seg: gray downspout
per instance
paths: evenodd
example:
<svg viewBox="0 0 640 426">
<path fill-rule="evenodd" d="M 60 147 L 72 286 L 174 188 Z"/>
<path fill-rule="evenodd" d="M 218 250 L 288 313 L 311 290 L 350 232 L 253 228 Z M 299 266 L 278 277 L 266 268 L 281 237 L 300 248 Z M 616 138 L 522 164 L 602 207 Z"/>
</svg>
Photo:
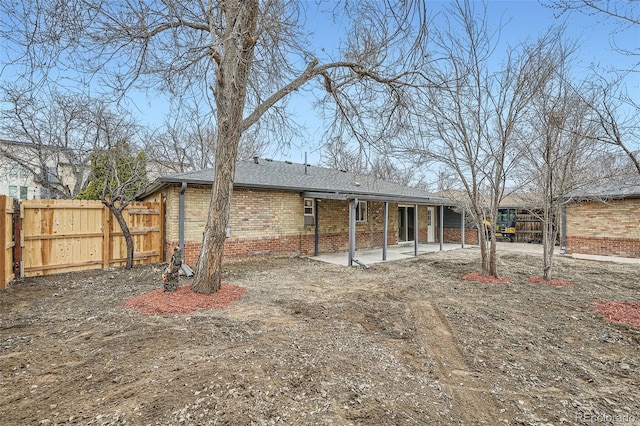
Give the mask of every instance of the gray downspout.
<svg viewBox="0 0 640 426">
<path fill-rule="evenodd" d="M 190 277 L 194 275 L 193 271 L 185 262 L 184 244 L 185 234 L 185 193 L 187 189 L 187 183 L 182 181 L 179 199 L 179 246 L 181 251 L 182 259 L 182 263 L 181 267 L 186 276 Z"/>
<path fill-rule="evenodd" d="M 314 199 L 314 210 L 315 216 L 314 225 L 315 223 L 314 230 L 314 256 L 318 256 L 319 254 L 319 222 L 318 224 L 319 216 L 318 208 L 319 204 L 318 199 Z"/>
<path fill-rule="evenodd" d="M 389 203 L 385 201 L 384 205 L 383 226 L 383 243 L 382 260 L 385 261 L 387 260 L 387 254 L 388 236 L 387 238 L 388 230 L 388 205 Z"/>
<path fill-rule="evenodd" d="M 184 230 L 185 218 L 185 194 L 187 187 L 187 182 L 182 182 L 180 193 L 179 202 L 179 243 L 180 249 L 184 256 L 184 234 L 185 228 Z"/>
</svg>

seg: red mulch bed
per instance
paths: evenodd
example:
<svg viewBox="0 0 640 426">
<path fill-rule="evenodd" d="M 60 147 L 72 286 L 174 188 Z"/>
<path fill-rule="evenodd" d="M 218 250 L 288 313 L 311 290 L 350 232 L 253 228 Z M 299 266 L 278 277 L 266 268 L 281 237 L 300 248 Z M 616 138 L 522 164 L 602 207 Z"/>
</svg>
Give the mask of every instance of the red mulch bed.
<svg viewBox="0 0 640 426">
<path fill-rule="evenodd" d="M 205 295 L 193 292 L 190 285 L 181 286 L 174 292 L 166 292 L 161 289 L 134 297 L 125 302 L 124 306 L 135 310 L 145 315 L 162 315 L 173 316 L 187 314 L 200 309 L 224 308 L 233 302 L 239 299 L 246 289 L 238 286 L 222 283 L 220 289 L 216 292 L 209 295 Z"/>
<path fill-rule="evenodd" d="M 640 328 L 640 303 L 634 302 L 614 302 L 610 301 L 596 300 L 596 308 L 602 315 L 606 317 L 609 322 L 630 325 Z"/>
<path fill-rule="evenodd" d="M 475 281 L 484 283 L 499 284 L 512 284 L 513 281 L 509 279 L 504 277 L 500 277 L 486 276 L 481 273 L 476 272 L 474 273 L 470 273 L 462 276 L 461 278 L 464 280 Z"/>
<path fill-rule="evenodd" d="M 544 278 L 540 277 L 531 277 L 527 279 L 527 283 L 542 284 L 550 286 L 574 286 L 574 284 L 570 282 L 562 280 L 554 279 L 556 280 L 545 280 Z"/>
</svg>

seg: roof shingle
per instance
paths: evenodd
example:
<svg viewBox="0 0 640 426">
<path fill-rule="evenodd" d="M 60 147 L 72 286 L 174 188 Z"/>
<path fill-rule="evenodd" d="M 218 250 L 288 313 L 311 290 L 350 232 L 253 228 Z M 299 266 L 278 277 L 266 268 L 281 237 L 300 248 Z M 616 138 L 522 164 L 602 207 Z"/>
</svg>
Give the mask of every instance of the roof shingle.
<svg viewBox="0 0 640 426">
<path fill-rule="evenodd" d="M 254 161 L 239 161 L 236 165 L 234 187 L 241 188 L 252 188 L 275 189 L 300 192 L 314 192 L 339 195 L 355 195 L 380 197 L 392 201 L 426 203 L 437 205 L 450 205 L 451 201 L 433 195 L 424 191 L 375 178 L 369 175 L 348 172 L 316 166 L 295 163 L 260 159 Z M 214 176 L 213 168 L 184 173 L 158 178 L 147 193 L 154 192 L 168 184 L 185 182 L 189 184 L 212 184 Z"/>
</svg>

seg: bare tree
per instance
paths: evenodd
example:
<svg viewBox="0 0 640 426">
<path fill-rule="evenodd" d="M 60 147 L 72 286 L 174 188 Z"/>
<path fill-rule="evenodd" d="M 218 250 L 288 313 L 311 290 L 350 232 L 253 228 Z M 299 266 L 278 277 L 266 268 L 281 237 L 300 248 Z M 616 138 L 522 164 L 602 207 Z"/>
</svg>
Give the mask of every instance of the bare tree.
<svg viewBox="0 0 640 426">
<path fill-rule="evenodd" d="M 340 140 L 336 141 L 334 140 L 326 144 L 323 154 L 322 164 L 333 169 L 365 174 L 374 178 L 396 183 L 407 186 L 420 187 L 425 187 L 424 177 L 415 168 L 406 166 L 392 157 L 392 153 L 381 153 L 369 146 L 365 146 L 356 143 L 352 146 Z"/>
<path fill-rule="evenodd" d="M 156 130 L 144 138 L 148 165 L 148 174 L 152 176 L 212 168 L 215 160 L 215 144 L 217 133 L 215 123 L 211 120 L 210 113 L 201 113 L 199 104 L 192 107 L 182 107 L 172 111 L 169 116 L 165 118 L 164 127 Z M 243 133 L 239 144 L 237 160 L 245 160 L 257 156 L 263 156 L 271 144 L 269 139 L 261 136 L 257 130 L 252 127 Z"/>
<path fill-rule="evenodd" d="M 631 0 L 627 1 L 609 0 L 602 1 L 596 0 L 539 0 L 542 4 L 554 10 L 556 17 L 560 17 L 565 14 L 580 13 L 598 19 L 602 24 L 611 23 L 610 36 L 611 34 L 611 45 L 613 50 L 624 56 L 629 57 L 634 64 L 629 69 L 619 69 L 618 72 L 637 72 L 640 65 L 640 48 L 637 43 L 637 39 L 631 41 L 631 45 L 626 45 L 616 36 L 628 30 L 636 31 L 640 25 L 640 8 L 636 2 Z"/>
<path fill-rule="evenodd" d="M 212 123 L 203 124 L 196 115 L 188 118 L 180 116 L 165 119 L 164 128 L 157 130 L 145 138 L 145 151 L 148 156 L 150 173 L 160 175 L 171 173 L 179 173 L 212 167 L 214 162 L 214 150 L 216 134 L 215 127 Z"/>
<path fill-rule="evenodd" d="M 89 167 L 89 156 L 95 148 L 106 146 L 117 138 L 130 136 L 135 128 L 135 124 L 124 111 L 112 108 L 102 101 L 86 96 L 75 94 L 65 94 L 54 90 L 50 92 L 34 91 L 30 88 L 7 85 L 3 88 L 3 101 L 7 107 L 0 112 L 0 130 L 5 138 L 20 142 L 19 148 L 14 144 L 0 147 L 0 154 L 20 167 L 30 175 L 35 183 L 44 189 L 43 193 L 52 198 L 74 198 L 86 183 Z"/>
<path fill-rule="evenodd" d="M 134 252 L 134 241 L 123 212 L 144 190 L 148 183 L 146 175 L 146 159 L 143 151 L 134 152 L 135 148 L 124 140 L 117 140 L 113 145 L 103 149 L 95 149 L 91 155 L 91 173 L 87 187 L 77 195 L 79 199 L 96 199 L 101 201 L 115 217 L 123 233 L 126 245 L 126 262 L 125 269 L 133 268 Z"/>
<path fill-rule="evenodd" d="M 401 152 L 416 161 L 434 161 L 456 174 L 460 187 L 466 196 L 470 216 L 478 227 L 482 261 L 482 273 L 497 276 L 496 247 L 495 233 L 484 234 L 485 224 L 495 224 L 499 205 L 505 194 L 506 183 L 519 158 L 520 141 L 522 136 L 519 131 L 532 96 L 549 74 L 548 70 L 539 68 L 539 56 L 549 38 L 555 35 L 551 33 L 532 44 L 509 51 L 503 65 L 496 72 L 492 68 L 499 30 L 492 34 L 487 26 L 486 5 L 477 10 L 472 2 L 459 0 L 449 9 L 443 29 L 432 29 L 433 55 L 439 59 L 430 63 L 427 73 L 433 82 L 420 99 L 415 122 L 420 133 L 399 146 Z"/>
<path fill-rule="evenodd" d="M 555 245 L 558 240 L 562 206 L 571 200 L 571 193 L 617 174 L 618 168 L 608 169 L 602 166 L 611 161 L 616 143 L 605 144 L 598 138 L 601 133 L 598 110 L 593 108 L 597 98 L 587 80 L 576 85 L 571 70 L 572 59 L 576 53 L 575 45 L 561 36 L 551 40 L 539 64 L 548 64 L 554 72 L 531 101 L 528 115 L 527 142 L 523 147 L 523 161 L 520 168 L 520 178 L 527 180 L 525 187 L 538 197 L 530 203 L 541 207 L 539 218 L 543 226 L 543 276 L 545 280 L 552 280 L 553 257 Z"/>
<path fill-rule="evenodd" d="M 636 76 L 640 63 L 640 48 L 636 39 L 632 39 L 630 46 L 625 46 L 617 36 L 628 31 L 637 32 L 640 27 L 640 8 L 635 1 L 558 0 L 542 0 L 542 4 L 553 9 L 558 17 L 565 14 L 580 13 L 591 16 L 602 24 L 612 23 L 610 31 L 612 49 L 622 55 L 630 58 L 632 62 L 630 66 L 618 66 L 608 68 L 615 68 L 608 78 L 601 77 L 595 84 L 598 93 L 591 105 L 594 119 L 600 129 L 596 137 L 603 143 L 616 146 L 624 152 L 639 173 L 640 165 L 638 157 L 638 150 L 633 148 L 638 139 L 638 126 L 640 122 L 640 107 L 638 100 L 628 95 L 624 87 L 623 82 L 626 78 Z M 636 82 L 632 79 L 631 84 Z"/>
<path fill-rule="evenodd" d="M 222 256 L 239 144 L 242 134 L 267 114 L 287 120 L 286 114 L 279 109 L 289 94 L 310 83 L 323 87 L 337 106 L 337 117 L 349 116 L 344 130 L 356 134 L 362 142 L 378 138 L 352 113 L 359 107 L 377 111 L 376 120 L 387 125 L 376 130 L 388 132 L 393 120 L 379 118 L 394 116 L 402 104 L 402 89 L 420 77 L 414 70 L 423 57 L 418 48 L 426 31 L 424 1 L 368 0 L 345 4 L 341 12 L 333 2 L 308 3 L 291 0 L 146 1 L 130 2 L 95 0 L 32 0 L 18 8 L 2 3 L 4 34 L 19 53 L 14 60 L 25 66 L 25 77 L 33 79 L 49 70 L 42 68 L 66 66 L 78 73 L 79 80 L 101 78 L 120 94 L 135 86 L 164 89 L 176 94 L 186 87 L 199 86 L 198 94 L 215 110 L 217 130 L 215 149 L 215 176 L 209 213 L 193 286 L 195 291 L 205 293 L 216 291 L 220 286 Z M 309 41 L 309 31 L 304 28 L 305 21 L 328 7 L 350 25 L 346 42 L 332 52 L 338 59 L 320 62 L 319 55 Z"/>
<path fill-rule="evenodd" d="M 584 137 L 593 138 L 599 142 L 612 146 L 622 151 L 634 168 L 636 172 L 640 174 L 640 106 L 629 96 L 625 92 L 618 82 L 607 83 L 600 79 L 593 89 L 596 93 L 589 103 L 589 116 L 599 131 Z"/>
</svg>

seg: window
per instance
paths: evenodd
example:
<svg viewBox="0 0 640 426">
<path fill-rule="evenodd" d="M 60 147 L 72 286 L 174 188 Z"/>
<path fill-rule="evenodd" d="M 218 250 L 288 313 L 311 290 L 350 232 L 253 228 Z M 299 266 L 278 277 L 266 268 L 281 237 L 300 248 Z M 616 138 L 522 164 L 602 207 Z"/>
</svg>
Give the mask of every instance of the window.
<svg viewBox="0 0 640 426">
<path fill-rule="evenodd" d="M 9 197 L 14 198 L 18 198 L 22 200 L 23 200 L 27 199 L 28 195 L 28 187 L 26 186 L 20 186 L 10 185 L 9 188 Z"/>
<path fill-rule="evenodd" d="M 52 167 L 48 167 L 47 170 L 47 182 L 54 183 L 60 183 L 60 181 L 58 177 L 58 173 L 56 165 Z"/>
<path fill-rule="evenodd" d="M 356 209 L 356 222 L 367 222 L 367 202 L 365 201 L 359 201 L 357 206 Z"/>
<path fill-rule="evenodd" d="M 313 226 L 315 223 L 315 210 L 314 199 L 306 198 L 304 200 L 304 226 Z"/>
<path fill-rule="evenodd" d="M 12 167 L 10 169 L 8 173 L 8 176 L 12 178 L 20 178 L 24 179 L 28 177 L 29 175 L 28 171 L 22 167 L 16 164 Z"/>
</svg>

